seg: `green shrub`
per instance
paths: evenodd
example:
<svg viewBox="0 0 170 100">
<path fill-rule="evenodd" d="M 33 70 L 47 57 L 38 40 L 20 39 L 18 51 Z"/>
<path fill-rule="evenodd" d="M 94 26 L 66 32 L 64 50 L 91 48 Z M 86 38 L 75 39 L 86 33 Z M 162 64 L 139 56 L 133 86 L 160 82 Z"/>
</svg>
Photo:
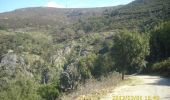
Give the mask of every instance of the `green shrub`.
<svg viewBox="0 0 170 100">
<path fill-rule="evenodd" d="M 169 35 L 170 31 L 170 21 L 166 21 L 168 22 L 165 22 L 161 24 L 156 27 L 155 28 L 151 33 L 150 44 L 150 51 L 151 51 L 150 55 L 151 61 L 159 61 L 164 59 L 168 59 L 166 58 L 170 57 L 170 33 Z"/>
<path fill-rule="evenodd" d="M 164 76 L 170 76 L 170 57 L 169 59 L 159 62 L 158 62 L 154 64 L 153 63 L 152 69 L 156 72 Z"/>
<path fill-rule="evenodd" d="M 44 98 L 46 100 L 55 100 L 59 95 L 59 91 L 57 86 L 52 84 L 46 84 L 48 85 L 43 85 L 39 87 L 38 91 L 42 98 Z"/>
<path fill-rule="evenodd" d="M 8 29 L 4 26 L 0 26 L 0 30 L 6 30 Z"/>
<path fill-rule="evenodd" d="M 103 75 L 107 75 L 109 72 L 113 71 L 114 62 L 113 61 L 109 53 L 107 53 L 103 55 L 99 55 L 99 57 L 97 58 L 95 66 L 93 70 L 92 71 L 92 75 L 96 77 L 99 77 Z"/>
<path fill-rule="evenodd" d="M 81 74 L 83 82 L 84 81 L 87 79 L 91 77 L 91 73 L 95 66 L 95 62 L 97 58 L 98 57 L 94 54 L 90 54 L 86 57 L 81 58 L 78 64 L 78 69 L 80 74 Z"/>
<path fill-rule="evenodd" d="M 19 76 L 17 73 L 16 78 L 16 79 L 9 80 L 8 83 L 4 83 L 6 84 L 5 88 L 1 88 L 0 86 L 0 100 L 42 100 L 41 96 L 37 93 L 37 89 L 38 85 L 30 78 L 26 76 L 22 75 L 19 74 Z"/>
</svg>

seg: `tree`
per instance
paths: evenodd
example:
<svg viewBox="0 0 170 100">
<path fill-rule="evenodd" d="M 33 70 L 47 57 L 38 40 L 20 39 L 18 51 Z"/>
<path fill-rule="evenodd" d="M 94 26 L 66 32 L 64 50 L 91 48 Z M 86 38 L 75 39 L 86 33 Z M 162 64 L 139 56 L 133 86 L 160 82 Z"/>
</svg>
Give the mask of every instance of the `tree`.
<svg viewBox="0 0 170 100">
<path fill-rule="evenodd" d="M 124 75 L 127 70 L 128 72 L 129 67 L 134 67 L 140 68 L 146 64 L 145 57 L 149 54 L 149 50 L 148 37 L 145 36 L 147 35 L 141 35 L 137 33 L 133 33 L 126 31 L 120 33 L 115 35 L 114 40 L 114 42 L 113 47 L 111 52 L 112 54 L 112 56 L 118 69 L 118 71 L 122 73 L 122 80 L 124 79 Z"/>
</svg>

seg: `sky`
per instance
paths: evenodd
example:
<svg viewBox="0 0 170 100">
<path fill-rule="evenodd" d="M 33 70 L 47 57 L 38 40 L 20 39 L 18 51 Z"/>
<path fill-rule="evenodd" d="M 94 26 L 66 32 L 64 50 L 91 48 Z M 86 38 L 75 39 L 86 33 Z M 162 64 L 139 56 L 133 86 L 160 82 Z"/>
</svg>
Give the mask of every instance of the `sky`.
<svg viewBox="0 0 170 100">
<path fill-rule="evenodd" d="M 48 7 L 65 8 L 84 8 L 101 7 L 114 6 L 118 5 L 122 5 L 127 4 L 133 1 L 134 0 L 0 0 L 0 13 L 5 12 L 11 11 L 16 9 L 30 7 Z"/>
</svg>

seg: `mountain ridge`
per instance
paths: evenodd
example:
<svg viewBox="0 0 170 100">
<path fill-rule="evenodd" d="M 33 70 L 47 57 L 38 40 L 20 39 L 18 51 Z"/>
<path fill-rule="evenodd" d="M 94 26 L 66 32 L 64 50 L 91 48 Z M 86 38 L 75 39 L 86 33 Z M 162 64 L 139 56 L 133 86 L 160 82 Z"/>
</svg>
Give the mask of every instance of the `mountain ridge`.
<svg viewBox="0 0 170 100">
<path fill-rule="evenodd" d="M 158 22 L 158 23 L 164 20 L 169 19 L 170 15 L 170 1 L 166 0 L 158 1 L 160 0 L 136 0 L 126 5 L 122 5 L 110 7 L 85 8 L 63 8 L 41 7 L 35 7 L 23 8 L 15 10 L 10 12 L 0 13 L 0 26 L 16 30 L 17 29 L 28 28 L 32 28 L 36 30 L 41 30 L 39 29 L 47 30 L 62 29 L 66 27 L 74 27 L 74 24 L 80 23 L 82 28 L 79 29 L 86 31 L 84 32 L 89 32 L 85 30 L 89 27 L 92 27 L 93 26 L 88 24 L 93 24 L 97 23 L 92 21 L 97 21 L 107 27 L 103 31 L 117 29 L 122 28 L 120 27 L 125 26 L 125 28 L 134 28 L 137 26 L 133 26 L 135 23 L 139 28 L 147 26 L 146 24 L 150 25 L 153 22 Z M 85 25 L 89 26 L 84 28 L 83 24 L 87 22 L 90 22 Z M 133 23 L 133 25 L 132 25 L 129 23 Z M 100 28 L 102 27 L 97 27 Z M 76 30 L 78 29 L 73 29 Z"/>
</svg>

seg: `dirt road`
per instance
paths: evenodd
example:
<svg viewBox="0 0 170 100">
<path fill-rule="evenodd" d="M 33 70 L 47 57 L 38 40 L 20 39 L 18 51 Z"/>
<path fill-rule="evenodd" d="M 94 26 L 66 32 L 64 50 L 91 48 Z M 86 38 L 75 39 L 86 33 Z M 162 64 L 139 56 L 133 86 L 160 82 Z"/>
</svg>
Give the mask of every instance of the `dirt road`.
<svg viewBox="0 0 170 100">
<path fill-rule="evenodd" d="M 105 96 L 104 96 L 99 100 L 170 100 L 170 78 L 162 78 L 158 76 L 141 75 L 135 75 L 137 76 L 132 76 L 132 78 L 137 80 L 139 81 L 135 81 L 127 85 L 120 86 L 111 91 L 111 93 L 109 93 Z M 128 99 L 129 98 L 131 99 Z"/>
</svg>

